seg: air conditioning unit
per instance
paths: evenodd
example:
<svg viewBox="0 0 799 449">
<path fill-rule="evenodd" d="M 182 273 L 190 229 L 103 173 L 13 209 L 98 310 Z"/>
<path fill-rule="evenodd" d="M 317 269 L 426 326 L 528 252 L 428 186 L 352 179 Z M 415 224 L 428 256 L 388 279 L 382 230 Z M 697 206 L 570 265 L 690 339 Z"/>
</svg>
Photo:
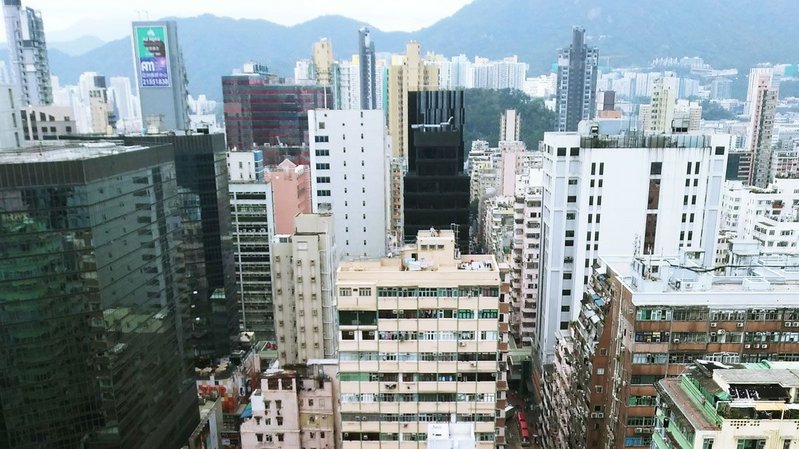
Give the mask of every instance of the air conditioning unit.
<svg viewBox="0 0 799 449">
<path fill-rule="evenodd" d="M 471 364 L 472 367 L 476 367 L 477 366 L 477 362 L 476 361 L 472 361 Z"/>
<path fill-rule="evenodd" d="M 711 328 L 713 328 L 717 327 L 717 322 L 711 322 L 710 325 Z"/>
<path fill-rule="evenodd" d="M 591 414 L 591 418 L 600 419 L 604 418 L 604 413 L 600 412 L 595 412 Z"/>
<path fill-rule="evenodd" d="M 679 338 L 675 338 L 674 340 L 673 338 L 673 343 L 678 344 L 680 343 L 680 339 Z"/>
<path fill-rule="evenodd" d="M 751 344 L 745 344 L 744 347 L 744 349 L 749 349 L 751 348 Z"/>
<path fill-rule="evenodd" d="M 720 334 L 725 334 L 726 332 L 727 331 L 723 329 L 719 329 L 717 333 Z"/>
<path fill-rule="evenodd" d="M 759 344 L 755 344 L 754 347 L 756 349 L 760 349 L 761 345 Z"/>
<path fill-rule="evenodd" d="M 768 348 L 768 344 L 762 344 L 761 347 L 761 349 L 766 349 Z"/>
<path fill-rule="evenodd" d="M 712 336 L 716 336 L 718 334 L 715 332 L 710 332 L 711 337 Z"/>
<path fill-rule="evenodd" d="M 792 327 L 792 323 L 793 322 L 788 321 L 784 322 L 784 327 Z"/>
<path fill-rule="evenodd" d="M 645 428 L 636 428 L 635 427 L 634 432 L 638 434 L 643 433 L 644 429 Z"/>
<path fill-rule="evenodd" d="M 793 327 L 799 327 L 799 322 L 793 322 Z"/>
<path fill-rule="evenodd" d="M 649 428 L 643 428 L 643 433 L 652 433 L 653 431 L 653 429 L 648 427 Z"/>
<path fill-rule="evenodd" d="M 744 323 L 742 322 L 738 322 L 736 326 L 739 328 L 740 328 L 744 327 Z"/>
<path fill-rule="evenodd" d="M 465 347 L 466 346 L 466 342 L 459 342 L 458 345 L 462 347 Z"/>
</svg>

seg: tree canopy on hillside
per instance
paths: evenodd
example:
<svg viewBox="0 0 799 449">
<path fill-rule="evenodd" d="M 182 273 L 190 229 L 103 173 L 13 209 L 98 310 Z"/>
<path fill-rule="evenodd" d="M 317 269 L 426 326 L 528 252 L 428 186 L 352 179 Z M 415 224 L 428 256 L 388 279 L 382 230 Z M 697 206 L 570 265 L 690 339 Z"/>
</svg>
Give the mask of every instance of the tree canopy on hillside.
<svg viewBox="0 0 799 449">
<path fill-rule="evenodd" d="M 520 91 L 511 89 L 494 90 L 490 89 L 467 89 L 465 95 L 465 113 L 464 142 L 467 152 L 473 140 L 487 140 L 491 146 L 496 146 L 498 141 L 502 112 L 507 109 L 515 109 L 519 112 L 520 120 L 520 139 L 526 143 L 528 149 L 536 149 L 539 141 L 543 138 L 543 133 L 554 129 L 556 116 L 554 112 L 546 109 L 542 100 L 532 98 Z"/>
</svg>

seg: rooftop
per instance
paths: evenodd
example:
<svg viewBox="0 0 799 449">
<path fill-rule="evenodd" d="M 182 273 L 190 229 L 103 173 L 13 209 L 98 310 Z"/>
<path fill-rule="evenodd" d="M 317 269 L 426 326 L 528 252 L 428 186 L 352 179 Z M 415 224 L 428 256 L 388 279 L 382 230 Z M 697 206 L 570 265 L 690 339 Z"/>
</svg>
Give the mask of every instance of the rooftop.
<svg viewBox="0 0 799 449">
<path fill-rule="evenodd" d="M 661 380 L 658 385 L 659 394 L 667 403 L 679 410 L 682 417 L 698 430 L 718 430 L 725 419 L 770 420 L 782 419 L 799 420 L 799 405 L 794 400 L 789 390 L 799 387 L 799 363 L 783 364 L 781 369 L 768 363 L 737 365 L 727 365 L 701 360 L 694 365 L 690 366 L 678 377 Z"/>
<path fill-rule="evenodd" d="M 121 141 L 100 141 L 98 142 L 71 142 L 67 144 L 62 143 L 55 145 L 43 145 L 18 149 L 0 149 L 0 164 L 38 163 L 45 162 L 72 161 L 89 159 L 145 149 L 149 147 L 139 145 L 129 146 L 123 145 Z"/>
<path fill-rule="evenodd" d="M 636 293 L 632 301 L 637 304 L 651 301 L 681 305 L 685 303 L 709 305 L 748 305 L 759 298 L 769 302 L 771 307 L 799 306 L 799 257 L 786 255 L 753 257 L 740 264 L 715 267 L 702 267 L 689 253 L 679 256 L 602 256 L 601 259 L 609 271 L 614 272 L 627 289 Z"/>
</svg>

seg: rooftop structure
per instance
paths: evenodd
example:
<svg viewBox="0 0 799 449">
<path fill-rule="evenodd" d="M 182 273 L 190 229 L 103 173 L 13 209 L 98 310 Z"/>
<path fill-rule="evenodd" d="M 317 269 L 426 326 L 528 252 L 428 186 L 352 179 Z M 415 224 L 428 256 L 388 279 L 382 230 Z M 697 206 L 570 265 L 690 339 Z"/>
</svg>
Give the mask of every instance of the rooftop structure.
<svg viewBox="0 0 799 449">
<path fill-rule="evenodd" d="M 799 388 L 799 362 L 767 362 L 729 365 L 705 360 L 697 360 L 694 365 L 690 366 L 680 376 L 661 380 L 657 385 L 659 402 L 657 418 L 653 435 L 654 448 L 661 449 L 674 447 L 691 448 L 724 447 L 767 448 L 790 448 L 792 443 L 799 435 L 799 402 L 796 397 L 796 392 Z"/>
</svg>

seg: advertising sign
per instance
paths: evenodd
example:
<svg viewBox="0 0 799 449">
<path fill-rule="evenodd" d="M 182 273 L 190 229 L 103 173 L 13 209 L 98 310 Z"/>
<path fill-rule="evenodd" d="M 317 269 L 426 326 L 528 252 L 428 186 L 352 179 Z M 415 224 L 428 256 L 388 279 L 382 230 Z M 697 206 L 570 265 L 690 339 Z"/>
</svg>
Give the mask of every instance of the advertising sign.
<svg viewBox="0 0 799 449">
<path fill-rule="evenodd" d="M 167 51 L 167 31 L 165 26 L 142 26 L 135 28 L 135 46 L 141 87 L 170 87 L 169 67 Z"/>
</svg>

